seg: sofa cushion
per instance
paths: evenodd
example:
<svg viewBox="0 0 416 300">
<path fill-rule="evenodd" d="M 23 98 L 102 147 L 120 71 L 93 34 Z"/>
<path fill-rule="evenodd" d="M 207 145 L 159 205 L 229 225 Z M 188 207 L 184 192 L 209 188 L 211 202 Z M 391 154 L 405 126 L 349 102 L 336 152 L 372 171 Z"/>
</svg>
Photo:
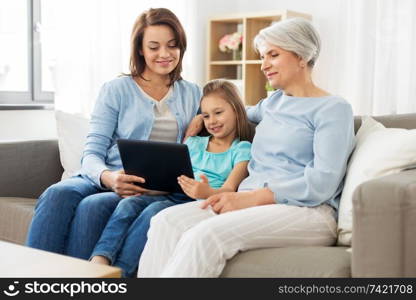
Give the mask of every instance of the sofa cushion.
<svg viewBox="0 0 416 300">
<path fill-rule="evenodd" d="M 28 141 L 0 142 L 0 164 L 1 168 L 0 177 L 0 197 L 13 197 L 36 198 L 50 185 L 60 180 L 63 171 L 59 159 L 58 144 L 56 140 L 32 140 Z"/>
<path fill-rule="evenodd" d="M 34 209 L 37 199 L 26 198 L 8 197 L 0 197 L 0 239 L 3 240 L 19 244 L 24 244 L 26 239 L 27 232 L 33 215 Z"/>
<path fill-rule="evenodd" d="M 264 277 L 296 278 L 303 277 L 351 277 L 351 271 L 350 267 L 351 261 L 351 256 L 346 247 L 289 247 L 285 248 L 265 248 L 246 251 L 238 254 L 228 261 L 220 277 Z"/>
<path fill-rule="evenodd" d="M 62 179 L 68 178 L 74 175 L 81 167 L 81 160 L 89 128 L 89 119 L 82 115 L 68 113 L 61 111 L 55 111 L 56 122 L 57 128 L 60 159 L 65 172 L 62 175 Z"/>
<path fill-rule="evenodd" d="M 416 129 L 411 130 L 398 128 L 386 128 L 380 123 L 369 117 L 363 117 L 363 121 L 361 126 L 356 135 L 356 147 L 349 161 L 346 176 L 344 187 L 340 202 L 338 224 L 338 245 L 351 245 L 352 233 L 352 201 L 353 193 L 357 186 L 366 181 L 391 174 L 397 173 L 412 165 L 416 164 Z"/>
</svg>

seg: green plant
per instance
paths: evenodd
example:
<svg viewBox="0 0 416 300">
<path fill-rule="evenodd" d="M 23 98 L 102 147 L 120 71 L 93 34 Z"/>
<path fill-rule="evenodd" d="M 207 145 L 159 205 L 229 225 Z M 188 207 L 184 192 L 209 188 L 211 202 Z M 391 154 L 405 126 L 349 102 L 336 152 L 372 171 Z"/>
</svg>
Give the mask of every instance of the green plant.
<svg viewBox="0 0 416 300">
<path fill-rule="evenodd" d="M 265 85 L 265 90 L 268 91 L 275 91 L 275 90 L 270 84 L 268 80 Z"/>
</svg>

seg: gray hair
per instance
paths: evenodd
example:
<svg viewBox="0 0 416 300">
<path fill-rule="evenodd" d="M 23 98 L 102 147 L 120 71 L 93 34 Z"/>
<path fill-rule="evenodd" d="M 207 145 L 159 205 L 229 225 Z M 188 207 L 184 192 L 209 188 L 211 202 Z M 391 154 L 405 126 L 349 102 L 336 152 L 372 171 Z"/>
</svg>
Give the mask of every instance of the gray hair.
<svg viewBox="0 0 416 300">
<path fill-rule="evenodd" d="M 297 17 L 273 23 L 272 25 L 261 30 L 254 39 L 254 46 L 257 50 L 266 42 L 279 47 L 287 51 L 290 51 L 296 54 L 307 62 L 310 67 L 314 66 L 320 52 L 321 44 L 318 32 L 316 30 L 309 21 L 303 18 Z"/>
</svg>

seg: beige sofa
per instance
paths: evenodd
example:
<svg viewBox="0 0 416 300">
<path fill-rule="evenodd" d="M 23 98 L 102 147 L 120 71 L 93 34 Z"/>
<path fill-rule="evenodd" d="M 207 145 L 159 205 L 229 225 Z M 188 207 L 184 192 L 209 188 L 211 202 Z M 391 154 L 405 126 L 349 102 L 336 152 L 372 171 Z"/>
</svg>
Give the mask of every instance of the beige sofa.
<svg viewBox="0 0 416 300">
<path fill-rule="evenodd" d="M 348 247 L 302 247 L 272 248 L 252 250 L 238 254 L 228 262 L 222 274 L 223 277 L 416 277 L 416 169 L 368 181 L 359 186 L 354 193 L 353 251 L 347 251 Z M 46 187 L 60 180 L 63 170 L 59 159 L 58 144 L 56 140 L 0 142 L 0 165 L 3 169 L 0 173 L 0 239 L 20 244 L 24 243 L 37 198 Z M 416 128 L 416 114 L 386 116 L 375 118 L 387 127 Z M 356 118 L 356 131 L 360 125 L 360 118 Z"/>
</svg>

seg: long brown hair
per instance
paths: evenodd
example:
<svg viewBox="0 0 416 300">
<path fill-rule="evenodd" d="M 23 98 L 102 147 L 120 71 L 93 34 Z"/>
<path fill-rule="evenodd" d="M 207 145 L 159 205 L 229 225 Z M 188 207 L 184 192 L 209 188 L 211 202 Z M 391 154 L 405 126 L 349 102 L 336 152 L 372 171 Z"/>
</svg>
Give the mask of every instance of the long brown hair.
<svg viewBox="0 0 416 300">
<path fill-rule="evenodd" d="M 232 83 L 226 80 L 218 79 L 210 81 L 204 86 L 203 91 L 202 101 L 204 97 L 212 94 L 216 94 L 223 99 L 232 106 L 236 115 L 237 131 L 236 129 L 237 135 L 241 141 L 252 141 L 254 134 L 254 127 L 251 126 L 247 116 L 245 108 L 240 96 L 239 92 L 236 86 Z"/>
<path fill-rule="evenodd" d="M 141 76 L 145 69 L 146 64 L 143 55 L 140 54 L 143 46 L 143 38 L 145 30 L 148 26 L 161 25 L 165 25 L 171 28 L 174 34 L 177 44 L 177 46 L 180 50 L 180 56 L 179 61 L 175 69 L 169 74 L 170 80 L 169 85 L 173 85 L 174 82 L 182 79 L 181 75 L 182 69 L 182 62 L 184 54 L 186 50 L 187 44 L 185 32 L 177 16 L 171 11 L 165 8 L 157 8 L 155 9 L 151 8 L 140 15 L 136 20 L 133 27 L 131 38 L 130 70 L 130 75 L 134 77 Z"/>
</svg>

